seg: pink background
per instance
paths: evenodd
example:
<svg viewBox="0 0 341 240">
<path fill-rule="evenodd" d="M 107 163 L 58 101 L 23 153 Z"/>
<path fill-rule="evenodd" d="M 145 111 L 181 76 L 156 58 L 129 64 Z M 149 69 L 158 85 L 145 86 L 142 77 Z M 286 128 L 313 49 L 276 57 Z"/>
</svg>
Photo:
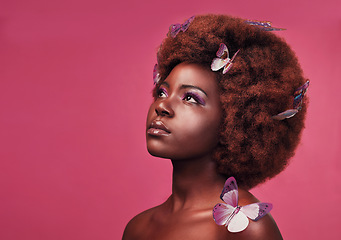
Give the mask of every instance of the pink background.
<svg viewBox="0 0 341 240">
<path fill-rule="evenodd" d="M 52 1 L 40 0 L 2 0 L 0 6 L 0 240 L 33 239 L 69 240 L 74 239 L 120 239 L 126 223 L 136 214 L 165 200 L 170 193 L 171 181 L 171 166 L 168 160 L 153 158 L 146 152 L 144 127 L 147 109 L 151 101 L 152 75 L 156 49 L 166 33 L 170 24 L 180 22 L 192 15 L 204 13 L 223 13 L 251 19 L 271 20 L 275 26 L 289 29 L 278 34 L 286 39 L 296 52 L 307 77 L 312 81 L 308 92 L 310 104 L 306 126 L 301 144 L 291 164 L 283 173 L 252 191 L 259 199 L 274 203 L 273 214 L 285 239 L 340 239 L 341 191 L 340 173 L 341 135 L 340 57 L 341 27 L 340 0 L 311 1 L 295 0 L 272 0 L 244 1 L 212 0 L 201 3 L 196 0 L 151 1 L 67 0 Z"/>
</svg>

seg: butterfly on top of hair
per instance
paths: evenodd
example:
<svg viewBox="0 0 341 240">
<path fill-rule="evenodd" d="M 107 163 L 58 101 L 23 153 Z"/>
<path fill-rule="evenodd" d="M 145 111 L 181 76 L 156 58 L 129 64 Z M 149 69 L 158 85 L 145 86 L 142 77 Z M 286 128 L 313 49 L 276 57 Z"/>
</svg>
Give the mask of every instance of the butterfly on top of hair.
<svg viewBox="0 0 341 240">
<path fill-rule="evenodd" d="M 185 32 L 189 27 L 190 23 L 194 20 L 195 16 L 193 16 L 188 19 L 182 24 L 176 23 L 178 24 L 172 24 L 169 29 L 169 33 L 172 38 L 175 38 L 180 31 L 181 31 Z"/>
<path fill-rule="evenodd" d="M 273 119 L 278 120 L 282 120 L 293 117 L 294 116 L 298 113 L 298 111 L 302 109 L 302 105 L 303 99 L 309 86 L 310 81 L 309 80 L 301 86 L 295 90 L 294 95 L 293 104 L 293 108 L 291 109 L 289 109 L 276 115 L 272 116 Z"/>
<path fill-rule="evenodd" d="M 193 16 L 188 19 L 182 24 L 176 23 L 178 24 L 172 24 L 169 29 L 169 35 L 173 38 L 175 38 L 178 34 L 181 31 L 185 32 L 189 27 L 191 22 L 194 20 L 195 16 Z M 160 80 L 161 79 L 160 75 L 158 71 L 158 64 L 156 64 L 154 65 L 153 74 L 153 80 L 154 84 L 157 84 Z"/>
<path fill-rule="evenodd" d="M 231 59 L 229 57 L 229 52 L 227 46 L 223 43 L 221 43 L 216 55 L 219 58 L 214 58 L 212 62 L 211 67 L 212 71 L 217 71 L 222 68 L 224 68 L 223 70 L 223 74 L 227 73 L 233 65 L 233 61 L 236 56 L 240 50 L 240 49 L 235 53 Z M 275 28 L 271 26 L 271 22 L 269 21 L 245 20 L 247 21 L 244 22 L 250 25 L 255 26 L 265 31 L 279 31 L 284 30 L 286 29 L 279 28 Z"/>
<path fill-rule="evenodd" d="M 217 58 L 214 58 L 211 64 L 211 70 L 213 71 L 217 71 L 223 68 L 223 74 L 227 73 L 231 68 L 233 64 L 233 61 L 240 50 L 239 50 L 235 53 L 231 59 L 229 57 L 229 52 L 227 46 L 223 43 L 221 43 L 219 48 L 216 54 Z"/>
<path fill-rule="evenodd" d="M 231 59 L 229 57 L 229 52 L 227 46 L 223 43 L 221 43 L 219 48 L 216 54 L 217 58 L 214 58 L 211 65 L 211 70 L 213 71 L 217 71 L 223 68 L 223 74 L 227 73 L 231 68 L 233 64 L 233 61 L 240 50 L 239 50 L 235 53 Z M 158 64 L 156 64 L 154 65 L 153 74 L 153 78 L 154 84 L 157 84 L 160 80 L 161 79 L 160 75 L 158 71 Z"/>
<path fill-rule="evenodd" d="M 273 24 L 269 21 L 265 21 L 251 20 L 247 20 L 244 22 L 252 26 L 258 27 L 260 29 L 264 31 L 282 31 L 287 29 L 281 28 L 277 28 L 270 26 Z"/>
</svg>

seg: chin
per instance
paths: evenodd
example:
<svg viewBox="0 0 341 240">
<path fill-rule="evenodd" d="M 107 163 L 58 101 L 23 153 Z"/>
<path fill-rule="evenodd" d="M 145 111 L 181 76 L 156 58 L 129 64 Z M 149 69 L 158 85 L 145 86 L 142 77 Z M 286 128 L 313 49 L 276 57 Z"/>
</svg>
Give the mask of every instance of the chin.
<svg viewBox="0 0 341 240">
<path fill-rule="evenodd" d="M 207 146 L 209 145 L 203 146 L 195 147 L 188 145 L 180 145 L 174 146 L 174 144 L 170 144 L 163 141 L 159 141 L 158 139 L 147 138 L 147 149 L 150 155 L 161 158 L 176 160 L 181 160 L 201 158 L 205 156 L 212 155 L 212 154 L 214 150 L 215 146 Z"/>
<path fill-rule="evenodd" d="M 148 151 L 150 155 L 157 157 L 164 158 L 171 158 L 172 153 L 169 151 L 172 151 L 169 146 L 170 145 L 166 144 L 158 139 L 150 138 L 147 135 L 146 147 L 147 145 L 147 151 Z"/>
<path fill-rule="evenodd" d="M 156 151 L 147 147 L 147 149 L 150 155 L 152 155 L 152 156 L 166 159 L 170 159 L 172 157 L 168 156 L 166 155 L 168 154 L 160 153 L 160 151 Z"/>
</svg>

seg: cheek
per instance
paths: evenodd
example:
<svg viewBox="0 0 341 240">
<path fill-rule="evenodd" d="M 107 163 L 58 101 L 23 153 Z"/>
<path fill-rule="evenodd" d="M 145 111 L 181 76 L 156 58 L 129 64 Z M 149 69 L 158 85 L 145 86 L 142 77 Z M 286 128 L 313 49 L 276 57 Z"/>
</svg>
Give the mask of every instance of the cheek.
<svg viewBox="0 0 341 240">
<path fill-rule="evenodd" d="M 206 152 L 212 151 L 216 146 L 219 140 L 219 135 L 220 119 L 220 115 L 212 114 L 214 115 L 210 115 L 210 118 L 202 118 L 192 119 L 186 124 L 182 126 L 182 133 L 180 136 L 179 142 L 183 142 L 189 148 L 199 150 Z"/>
<path fill-rule="evenodd" d="M 216 123 L 216 121 L 204 121 L 206 122 L 194 123 L 193 126 L 194 127 L 197 125 L 195 134 L 197 138 L 197 140 L 204 143 L 208 145 L 213 145 L 215 146 L 217 141 L 218 135 L 219 124 Z"/>
</svg>

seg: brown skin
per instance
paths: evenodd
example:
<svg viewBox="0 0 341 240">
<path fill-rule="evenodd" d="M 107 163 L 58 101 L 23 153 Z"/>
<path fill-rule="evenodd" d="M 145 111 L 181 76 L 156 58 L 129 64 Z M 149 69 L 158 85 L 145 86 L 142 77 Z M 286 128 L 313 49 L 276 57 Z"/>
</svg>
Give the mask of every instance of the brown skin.
<svg viewBox="0 0 341 240">
<path fill-rule="evenodd" d="M 213 239 L 283 239 L 273 219 L 269 214 L 256 222 L 250 220 L 249 226 L 243 231 L 239 233 L 231 233 L 223 226 L 219 226 L 213 221 L 212 210 L 216 203 L 222 202 L 219 197 L 226 179 L 216 172 L 216 163 L 211 156 L 218 142 L 219 130 L 221 115 L 221 108 L 219 100 L 219 92 L 215 77 L 211 71 L 196 64 L 187 64 L 183 63 L 176 66 L 166 79 L 158 93 L 158 97 L 150 108 L 147 119 L 147 148 L 152 155 L 171 159 L 173 166 L 173 176 L 172 195 L 162 204 L 146 211 L 136 216 L 128 223 L 123 236 L 123 240 L 132 240 L 175 239 L 179 240 L 184 239 L 208 240 Z M 253 195 L 243 189 L 239 189 L 239 205 L 243 206 L 258 201 Z M 148 130 L 154 121 L 160 121 L 167 127 L 167 132 L 163 134 L 151 134 Z M 195 91 L 196 95 L 190 94 Z"/>
</svg>

